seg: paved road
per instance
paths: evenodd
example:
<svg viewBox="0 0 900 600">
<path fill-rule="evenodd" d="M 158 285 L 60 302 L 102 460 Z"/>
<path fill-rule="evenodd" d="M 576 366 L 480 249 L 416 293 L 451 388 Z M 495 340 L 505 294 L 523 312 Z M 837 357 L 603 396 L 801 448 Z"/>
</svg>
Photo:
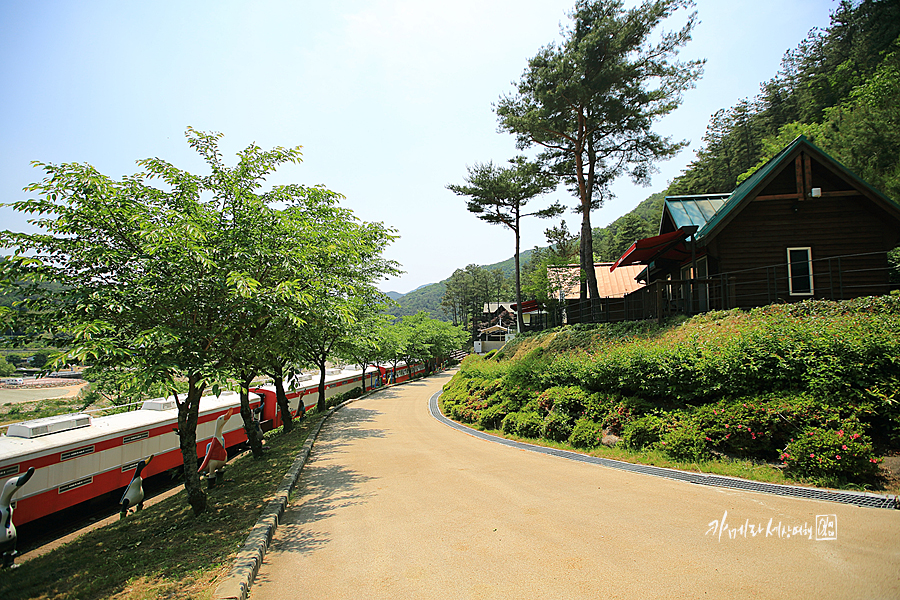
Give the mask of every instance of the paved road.
<svg viewBox="0 0 900 600">
<path fill-rule="evenodd" d="M 460 598 L 630 598 L 900 598 L 900 512 L 697 486 L 524 451 L 476 439 L 432 419 L 427 400 L 450 376 L 441 375 L 385 390 L 338 411 L 324 427 L 288 511 L 251 591 L 252 600 L 295 598 Z M 833 515 L 835 539 L 816 541 L 816 515 Z M 748 524 L 762 526 L 757 536 L 731 532 Z M 791 528 L 792 536 L 776 534 L 778 525 Z"/>
</svg>

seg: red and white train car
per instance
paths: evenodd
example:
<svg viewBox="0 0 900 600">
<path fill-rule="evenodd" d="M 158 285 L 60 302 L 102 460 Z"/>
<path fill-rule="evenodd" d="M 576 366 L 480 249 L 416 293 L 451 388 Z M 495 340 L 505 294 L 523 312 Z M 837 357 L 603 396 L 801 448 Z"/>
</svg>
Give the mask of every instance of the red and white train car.
<svg viewBox="0 0 900 600">
<path fill-rule="evenodd" d="M 61 415 L 10 425 L 6 434 L 0 437 L 0 490 L 7 479 L 35 468 L 34 475 L 15 497 L 15 523 L 23 524 L 123 488 L 129 484 L 139 460 L 155 455 L 141 475 L 146 478 L 182 465 L 182 459 L 177 432 L 177 410 L 174 399 L 147 400 L 139 410 L 99 417 L 82 414 Z M 231 391 L 201 398 L 197 431 L 197 455 L 202 458 L 215 432 L 216 419 L 230 409 L 241 406 L 238 393 Z M 265 430 L 282 425 L 273 387 L 252 388 L 250 409 L 261 408 L 260 419 Z M 362 384 L 362 371 L 333 369 L 326 372 L 326 399 Z M 297 415 L 301 399 L 306 410 L 316 405 L 318 398 L 318 377 L 311 377 L 297 384 L 288 394 L 291 410 Z M 229 448 L 247 441 L 242 419 L 237 415 L 227 421 L 224 429 L 225 445 Z M 366 389 L 386 383 L 385 371 L 372 368 L 366 372 Z M 398 370 L 396 381 L 403 381 L 424 371 L 420 364 L 408 369 L 405 365 Z"/>
</svg>

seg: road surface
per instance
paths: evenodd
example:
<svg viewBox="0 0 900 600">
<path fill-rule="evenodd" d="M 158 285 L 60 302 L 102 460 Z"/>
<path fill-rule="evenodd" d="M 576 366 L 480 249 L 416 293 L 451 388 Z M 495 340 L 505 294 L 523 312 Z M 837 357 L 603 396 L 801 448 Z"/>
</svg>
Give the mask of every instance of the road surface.
<svg viewBox="0 0 900 600">
<path fill-rule="evenodd" d="M 693 485 L 520 450 L 477 439 L 438 422 L 429 413 L 428 400 L 450 377 L 444 374 L 379 391 L 336 412 L 324 427 L 250 593 L 251 600 L 295 598 L 469 598 L 599 598 L 900 598 L 900 512 Z"/>
</svg>

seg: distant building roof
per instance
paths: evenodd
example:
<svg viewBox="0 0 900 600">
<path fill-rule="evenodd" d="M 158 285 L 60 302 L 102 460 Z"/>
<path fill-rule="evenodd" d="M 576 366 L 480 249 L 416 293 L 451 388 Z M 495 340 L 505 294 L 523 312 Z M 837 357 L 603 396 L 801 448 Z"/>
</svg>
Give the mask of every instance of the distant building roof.
<svg viewBox="0 0 900 600">
<path fill-rule="evenodd" d="M 508 333 L 510 328 L 498 325 L 494 325 L 480 330 L 478 331 L 483 334 L 496 333 L 501 332 Z"/>
<path fill-rule="evenodd" d="M 493 314 L 501 308 L 511 313 L 515 312 L 512 308 L 515 304 L 515 302 L 491 302 L 483 304 L 483 314 Z"/>
<path fill-rule="evenodd" d="M 594 263 L 600 297 L 623 297 L 643 286 L 634 279 L 643 269 L 643 265 L 625 266 L 619 267 L 610 273 L 611 263 Z M 548 278 L 557 286 L 563 290 L 564 298 L 568 300 L 580 298 L 580 265 L 568 265 L 563 267 L 548 267 Z"/>
</svg>

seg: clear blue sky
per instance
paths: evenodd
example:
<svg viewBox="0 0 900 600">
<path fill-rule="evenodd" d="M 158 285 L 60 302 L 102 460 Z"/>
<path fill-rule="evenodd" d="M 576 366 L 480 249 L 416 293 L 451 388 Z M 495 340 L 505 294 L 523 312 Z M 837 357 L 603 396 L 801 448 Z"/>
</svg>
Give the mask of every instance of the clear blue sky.
<svg viewBox="0 0 900 600">
<path fill-rule="evenodd" d="M 462 183 L 467 165 L 490 160 L 500 163 L 517 154 L 512 136 L 498 133 L 492 102 L 512 90 L 529 60 L 541 46 L 557 40 L 575 0 L 343 0 L 339 2 L 279 1 L 36 2 L 4 0 L 0 3 L 0 203 L 24 198 L 22 188 L 42 176 L 29 162 L 87 162 L 113 178 L 137 171 L 136 159 L 159 156 L 189 170 L 202 171 L 202 164 L 183 139 L 186 127 L 225 133 L 222 148 L 233 165 L 234 153 L 255 141 L 260 147 L 303 145 L 304 163 L 281 169 L 271 183 L 323 184 L 347 197 L 344 204 L 365 220 L 384 221 L 401 235 L 386 254 L 402 264 L 407 274 L 383 283 L 382 289 L 404 292 L 447 277 L 458 267 L 502 261 L 513 254 L 513 237 L 508 230 L 485 224 L 466 211 L 464 201 L 444 188 L 449 183 Z M 776 75 L 784 52 L 795 47 L 813 27 L 826 28 L 835 0 L 698 0 L 700 23 L 682 58 L 706 57 L 705 75 L 676 112 L 659 124 L 658 131 L 693 143 L 675 159 L 662 164 L 650 188 L 638 188 L 625 179 L 614 187 L 617 197 L 591 216 L 595 226 L 605 226 L 663 187 L 691 161 L 712 113 L 758 93 L 760 83 Z M 533 220 L 524 224 L 523 248 L 545 245 L 542 232 L 549 223 Z M 0 207 L 0 228 L 19 230 L 29 227 L 24 216 Z M 561 189 L 554 197 L 574 206 L 574 200 Z M 566 215 L 570 229 L 578 229 L 578 215 Z M 683 10 L 670 29 L 683 23 Z"/>
</svg>

